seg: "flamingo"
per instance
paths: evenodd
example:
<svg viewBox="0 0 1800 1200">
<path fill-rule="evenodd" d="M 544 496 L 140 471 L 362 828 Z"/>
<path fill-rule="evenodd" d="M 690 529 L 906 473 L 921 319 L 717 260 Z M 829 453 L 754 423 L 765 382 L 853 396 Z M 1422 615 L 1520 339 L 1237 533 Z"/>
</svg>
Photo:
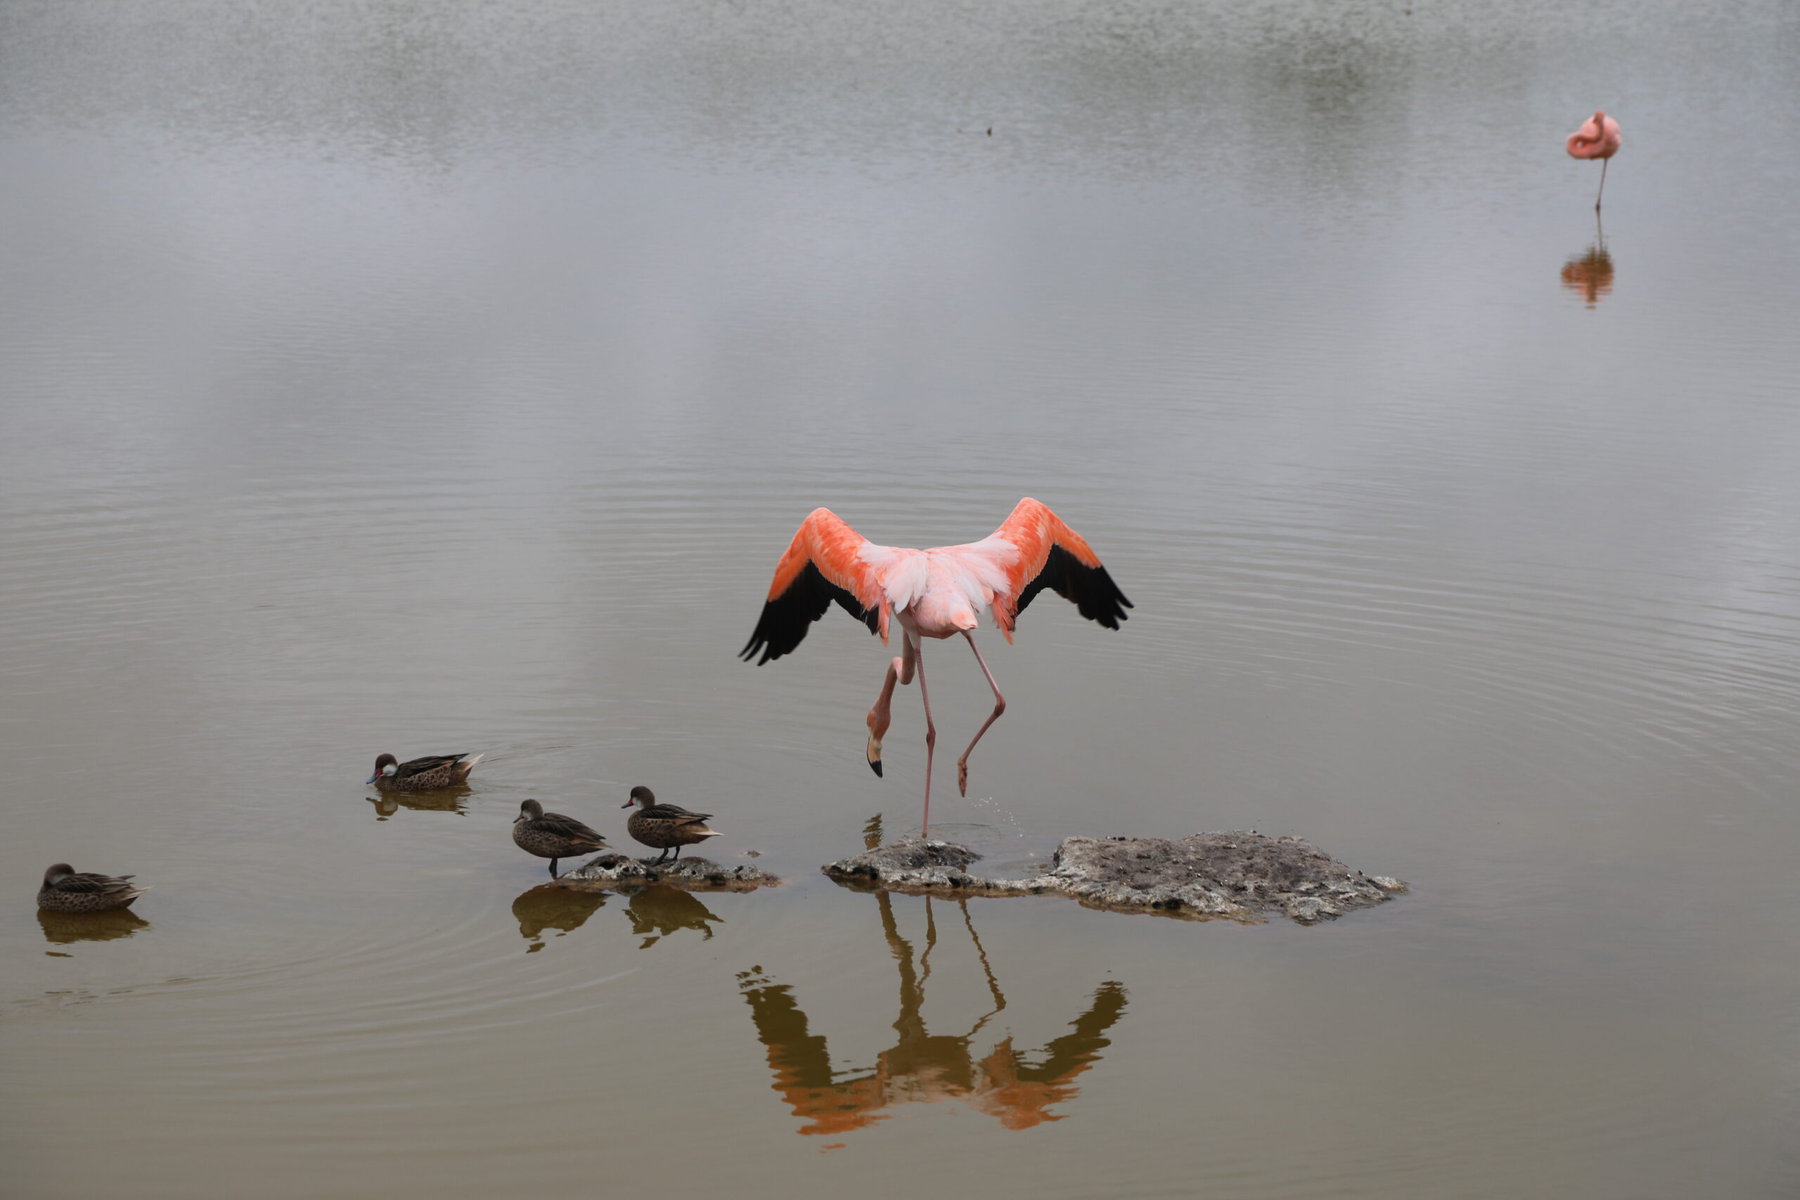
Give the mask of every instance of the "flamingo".
<svg viewBox="0 0 1800 1200">
<path fill-rule="evenodd" d="M 1602 176 L 1596 198 L 1595 210 L 1599 211 L 1608 161 L 1620 148 L 1622 143 L 1619 124 L 1598 109 L 1580 128 L 1569 136 L 1566 142 L 1567 154 L 1578 159 L 1599 159 L 1603 161 Z"/>
<path fill-rule="evenodd" d="M 867 761 L 877 776 L 882 775 L 881 742 L 889 726 L 895 684 L 910 684 L 916 670 L 925 712 L 927 760 L 921 838 L 928 832 L 932 764 L 936 737 L 922 665 L 922 639 L 964 635 L 994 694 L 993 710 L 957 761 L 959 792 L 966 796 L 969 754 L 1006 707 L 1005 699 L 972 636 L 980 612 L 987 610 L 1009 644 L 1017 616 L 1046 586 L 1076 604 L 1082 616 L 1115 630 L 1131 606 L 1086 541 L 1044 504 L 1027 496 L 992 534 L 978 542 L 925 549 L 890 547 L 868 541 L 829 509 L 820 507 L 808 515 L 779 560 L 761 616 L 739 658 L 763 664 L 793 651 L 834 601 L 887 642 L 892 620 L 898 619 L 903 631 L 903 653 L 890 661 L 880 693 L 868 715 Z"/>
</svg>

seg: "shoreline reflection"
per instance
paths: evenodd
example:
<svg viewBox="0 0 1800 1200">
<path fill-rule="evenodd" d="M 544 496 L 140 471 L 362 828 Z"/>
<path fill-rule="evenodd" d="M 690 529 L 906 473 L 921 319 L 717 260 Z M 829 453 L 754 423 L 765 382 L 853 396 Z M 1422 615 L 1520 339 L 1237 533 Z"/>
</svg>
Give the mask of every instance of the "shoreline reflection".
<svg viewBox="0 0 1800 1200">
<path fill-rule="evenodd" d="M 899 1008 L 895 1044 L 874 1054 L 872 1065 L 834 1073 L 826 1035 L 814 1033 L 790 986 L 772 982 L 760 966 L 738 974 L 739 985 L 767 1054 L 775 1090 L 803 1122 L 799 1135 L 839 1134 L 873 1125 L 891 1115 L 887 1110 L 903 1104 L 958 1101 L 1016 1131 L 1065 1117 L 1049 1109 L 1078 1095 L 1074 1080 L 1097 1061 L 1110 1040 L 1106 1035 L 1126 1008 L 1126 989 L 1116 980 L 1103 981 L 1084 1010 L 1070 1022 L 1071 1030 L 1035 1051 L 1017 1050 L 1011 1033 L 996 1040 L 988 1052 L 978 1056 L 974 1039 L 1008 1005 L 970 918 L 966 900 L 956 901 L 980 962 L 993 1007 L 961 1035 L 930 1034 L 924 1017 L 925 985 L 931 974 L 929 958 L 938 938 L 932 897 L 925 897 L 926 946 L 920 955 L 898 929 L 891 894 L 877 894 L 884 935 L 899 972 Z"/>
</svg>

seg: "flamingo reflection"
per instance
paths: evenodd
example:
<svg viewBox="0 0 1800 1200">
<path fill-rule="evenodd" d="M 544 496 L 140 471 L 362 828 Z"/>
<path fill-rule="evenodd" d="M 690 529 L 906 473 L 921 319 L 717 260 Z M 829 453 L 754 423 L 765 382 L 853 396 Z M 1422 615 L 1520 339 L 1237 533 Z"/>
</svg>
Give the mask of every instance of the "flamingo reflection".
<svg viewBox="0 0 1800 1200">
<path fill-rule="evenodd" d="M 961 1035 L 932 1035 L 922 1015 L 931 954 L 937 935 L 932 898 L 926 897 L 926 948 L 916 963 L 912 944 L 898 932 L 890 894 L 877 894 L 885 936 L 899 970 L 900 994 L 896 1044 L 878 1053 L 872 1067 L 834 1073 L 825 1035 L 811 1034 L 808 1020 L 788 986 L 771 982 L 759 966 L 737 976 L 774 1075 L 773 1087 L 806 1123 L 797 1131 L 803 1135 L 838 1134 L 872 1125 L 898 1104 L 957 1100 L 1013 1129 L 1024 1129 L 1065 1116 L 1048 1110 L 1078 1094 L 1073 1081 L 1091 1066 L 1110 1042 L 1106 1034 L 1125 1009 L 1126 991 L 1119 982 L 1108 980 L 1099 985 L 1085 1011 L 1069 1024 L 1072 1030 L 1033 1053 L 1017 1050 L 1010 1035 L 998 1040 L 989 1052 L 978 1058 L 974 1046 L 977 1033 L 1007 1005 L 963 901 L 957 902 L 980 959 L 994 1007 Z"/>
<path fill-rule="evenodd" d="M 1583 253 L 1570 257 L 1564 264 L 1561 271 L 1562 284 L 1566 289 L 1584 296 L 1587 309 L 1596 308 L 1599 301 L 1612 292 L 1615 268 L 1596 214 L 1596 239 Z"/>
</svg>

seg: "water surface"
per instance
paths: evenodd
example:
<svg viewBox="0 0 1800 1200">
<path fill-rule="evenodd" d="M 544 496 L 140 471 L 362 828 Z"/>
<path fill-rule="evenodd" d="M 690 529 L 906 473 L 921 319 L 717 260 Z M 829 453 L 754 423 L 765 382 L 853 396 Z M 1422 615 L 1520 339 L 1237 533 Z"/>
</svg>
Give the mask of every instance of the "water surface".
<svg viewBox="0 0 1800 1200">
<path fill-rule="evenodd" d="M 1791 1195 L 1798 1189 L 1794 779 L 1800 775 L 1800 354 L 1798 14 L 1785 3 L 728 5 L 17 3 L 0 6 L 0 742 L 6 761 L 0 1123 L 10 1193 L 40 1197 L 472 1197 L 605 1186 L 835 1196 L 846 1178 L 1046 1196 Z M 1054 900 L 944 902 L 841 891 L 816 867 L 918 821 L 923 726 L 911 688 L 899 696 L 883 780 L 862 764 L 863 725 L 888 652 L 834 611 L 789 659 L 737 663 L 780 550 L 809 509 L 827 504 L 877 542 L 925 546 L 980 538 L 1025 494 L 1042 498 L 1091 541 L 1137 607 L 1113 633 L 1042 597 L 1010 646 L 978 634 L 1011 706 L 975 754 L 967 799 L 941 761 L 932 826 L 1007 864 L 1044 856 L 1061 836 L 1244 828 L 1304 836 L 1360 869 L 1410 880 L 1409 897 L 1320 929 L 1121 917 Z M 618 836 L 634 783 L 717 817 L 713 856 L 765 866 L 791 883 L 756 895 L 569 895 L 506 836 L 526 796 Z M 84 924 L 33 914 L 28 891 L 60 859 L 151 884 L 132 914 Z M 385 801 L 361 786 L 375 755 L 487 751 L 466 792 Z M 947 761 L 988 711 L 987 686 L 960 645 L 927 647 Z M 1625 126 L 1598 226 L 1595 166 L 1566 158 L 1561 139 L 1599 105 Z"/>
</svg>

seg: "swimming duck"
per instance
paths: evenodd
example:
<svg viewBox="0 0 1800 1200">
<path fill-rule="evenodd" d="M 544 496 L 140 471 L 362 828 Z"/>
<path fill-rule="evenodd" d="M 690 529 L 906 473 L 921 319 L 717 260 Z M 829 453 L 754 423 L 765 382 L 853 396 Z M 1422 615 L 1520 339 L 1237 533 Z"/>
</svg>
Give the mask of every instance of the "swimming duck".
<svg viewBox="0 0 1800 1200">
<path fill-rule="evenodd" d="M 374 785 L 381 789 L 406 792 L 439 789 L 463 784 L 473 767 L 485 755 L 481 754 L 462 754 L 427 756 L 401 763 L 391 754 L 383 753 L 376 758 L 374 774 L 364 783 Z"/>
<path fill-rule="evenodd" d="M 131 875 L 116 877 L 94 873 L 76 873 L 68 863 L 59 863 L 47 869 L 37 900 L 40 909 L 68 913 L 91 913 L 127 908 L 148 888 L 130 883 Z"/>
<path fill-rule="evenodd" d="M 628 832 L 636 840 L 650 847 L 663 849 L 656 863 L 666 860 L 670 848 L 675 849 L 675 858 L 679 859 L 680 847 L 721 835 L 704 824 L 713 814 L 697 814 L 675 805 L 658 803 L 649 787 L 637 786 L 632 789 L 629 800 L 622 808 L 641 806 L 628 820 Z"/>
<path fill-rule="evenodd" d="M 585 824 L 571 817 L 555 813 L 546 813 L 536 799 L 526 799 L 521 805 L 520 813 L 513 823 L 512 834 L 515 844 L 530 854 L 550 859 L 549 873 L 555 878 L 557 860 L 563 857 L 610 849 L 603 837 Z"/>
</svg>

